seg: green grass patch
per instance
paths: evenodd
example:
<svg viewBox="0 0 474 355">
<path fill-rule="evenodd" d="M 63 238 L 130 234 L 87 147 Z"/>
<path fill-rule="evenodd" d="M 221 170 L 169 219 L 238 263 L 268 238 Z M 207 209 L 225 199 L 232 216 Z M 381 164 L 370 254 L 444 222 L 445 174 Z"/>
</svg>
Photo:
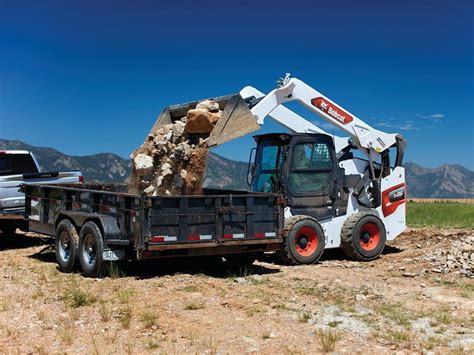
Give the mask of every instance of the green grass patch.
<svg viewBox="0 0 474 355">
<path fill-rule="evenodd" d="M 83 306 L 87 306 L 91 304 L 96 302 L 98 298 L 94 295 L 90 293 L 81 290 L 77 288 L 73 288 L 69 290 L 68 289 L 66 296 L 66 298 L 69 304 L 72 308 L 78 308 Z"/>
<path fill-rule="evenodd" d="M 411 227 L 429 227 L 452 228 L 474 228 L 474 204 L 469 204 L 446 202 L 408 202 L 407 209 L 407 225 Z"/>
</svg>

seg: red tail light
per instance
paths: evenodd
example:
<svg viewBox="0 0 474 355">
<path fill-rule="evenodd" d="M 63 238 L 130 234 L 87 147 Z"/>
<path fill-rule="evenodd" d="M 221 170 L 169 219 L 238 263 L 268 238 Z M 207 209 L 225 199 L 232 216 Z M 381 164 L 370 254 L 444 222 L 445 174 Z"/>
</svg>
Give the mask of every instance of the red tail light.
<svg viewBox="0 0 474 355">
<path fill-rule="evenodd" d="M 80 183 L 84 183 L 84 176 L 82 175 L 80 176 L 79 177 L 79 181 Z"/>
</svg>

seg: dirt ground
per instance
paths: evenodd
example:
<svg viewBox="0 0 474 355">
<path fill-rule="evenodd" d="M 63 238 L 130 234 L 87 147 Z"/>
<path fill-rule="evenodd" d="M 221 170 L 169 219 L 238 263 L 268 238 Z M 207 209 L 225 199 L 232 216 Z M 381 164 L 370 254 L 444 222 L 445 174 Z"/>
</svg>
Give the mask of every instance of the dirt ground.
<svg viewBox="0 0 474 355">
<path fill-rule="evenodd" d="M 282 266 L 268 260 L 258 262 L 249 270 L 230 270 L 223 264 L 209 268 L 195 262 L 169 262 L 137 263 L 112 270 L 114 276 L 101 279 L 87 279 L 78 274 L 64 274 L 57 270 L 53 252 L 47 249 L 47 243 L 36 235 L 19 233 L 12 239 L 0 241 L 0 353 L 209 353 L 214 354 L 243 353 L 288 354 L 333 351 L 340 353 L 419 353 L 474 352 L 474 279 L 454 272 L 444 274 L 426 257 L 440 249 L 447 249 L 453 241 L 473 235 L 473 231 L 461 230 L 442 231 L 411 229 L 390 244 L 379 259 L 369 263 L 350 262 L 338 251 L 327 251 L 320 264 L 309 266 Z"/>
</svg>

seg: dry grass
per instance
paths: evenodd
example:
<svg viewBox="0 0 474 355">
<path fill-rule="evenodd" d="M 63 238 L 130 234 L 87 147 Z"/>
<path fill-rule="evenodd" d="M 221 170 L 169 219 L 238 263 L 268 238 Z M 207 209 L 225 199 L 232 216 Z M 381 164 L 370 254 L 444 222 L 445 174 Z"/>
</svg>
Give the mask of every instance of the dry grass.
<svg viewBox="0 0 474 355">
<path fill-rule="evenodd" d="M 74 326 L 72 322 L 70 321 L 66 321 L 59 327 L 57 332 L 58 336 L 62 343 L 69 346 L 74 342 L 75 334 Z"/>
<path fill-rule="evenodd" d="M 187 310 L 197 310 L 202 309 L 204 308 L 204 304 L 202 302 L 190 301 L 186 301 L 184 304 L 184 309 Z"/>
<path fill-rule="evenodd" d="M 150 328 L 155 325 L 157 324 L 158 315 L 152 310 L 148 310 L 150 311 L 146 311 L 140 315 L 140 319 L 143 324 L 146 328 Z"/>
<path fill-rule="evenodd" d="M 334 351 L 336 344 L 339 339 L 339 334 L 335 331 L 328 329 L 329 330 L 321 329 L 316 332 L 316 337 L 322 351 L 327 353 L 330 352 Z"/>
<path fill-rule="evenodd" d="M 96 302 L 98 298 L 94 295 L 92 294 L 75 287 L 73 287 L 67 292 L 66 297 L 68 301 L 69 306 L 73 308 L 84 307 L 82 306 L 87 306 Z"/>
<path fill-rule="evenodd" d="M 119 316 L 120 322 L 122 326 L 123 329 L 129 329 L 131 324 L 132 318 L 132 312 L 133 314 L 131 307 L 127 305 L 127 306 L 122 308 L 120 311 Z"/>
<path fill-rule="evenodd" d="M 131 289 L 121 289 L 117 290 L 117 295 L 119 302 L 124 304 L 129 302 L 133 292 Z"/>
<path fill-rule="evenodd" d="M 108 274 L 112 279 L 123 278 L 121 277 L 126 277 L 126 275 L 122 270 L 118 264 L 119 263 L 113 262 L 106 264 L 107 275 Z"/>
<path fill-rule="evenodd" d="M 112 314 L 111 310 L 109 308 L 106 304 L 102 303 L 99 308 L 99 312 L 101 319 L 103 322 L 107 322 L 110 321 Z"/>
<path fill-rule="evenodd" d="M 298 314 L 298 321 L 302 323 L 307 323 L 311 318 L 311 314 L 309 312 L 303 311 Z"/>
</svg>

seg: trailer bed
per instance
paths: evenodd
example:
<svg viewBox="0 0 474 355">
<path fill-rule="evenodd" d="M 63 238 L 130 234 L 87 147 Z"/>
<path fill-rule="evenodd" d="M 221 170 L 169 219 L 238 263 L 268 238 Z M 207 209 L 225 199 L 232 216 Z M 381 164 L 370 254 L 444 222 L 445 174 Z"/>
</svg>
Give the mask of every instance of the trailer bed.
<svg viewBox="0 0 474 355">
<path fill-rule="evenodd" d="M 94 222 L 101 231 L 104 247 L 102 253 L 105 260 L 138 259 L 202 255 L 223 255 L 241 253 L 252 253 L 280 249 L 282 242 L 284 215 L 283 207 L 279 194 L 224 190 L 203 190 L 203 195 L 183 196 L 160 196 L 152 197 L 127 193 L 122 185 L 50 185 L 26 184 L 22 187 L 26 197 L 26 213 L 31 231 L 57 237 L 57 228 L 60 222 L 66 219 L 71 222 L 80 236 L 82 227 L 88 222 Z"/>
</svg>

